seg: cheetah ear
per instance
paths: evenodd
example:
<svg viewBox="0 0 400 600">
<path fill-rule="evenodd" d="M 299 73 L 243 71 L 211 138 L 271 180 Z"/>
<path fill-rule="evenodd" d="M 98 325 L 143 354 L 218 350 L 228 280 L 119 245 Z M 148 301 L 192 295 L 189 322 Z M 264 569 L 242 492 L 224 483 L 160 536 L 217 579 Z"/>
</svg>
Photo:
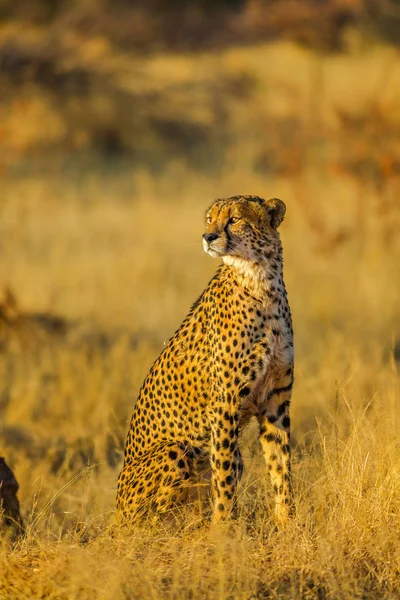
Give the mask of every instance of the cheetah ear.
<svg viewBox="0 0 400 600">
<path fill-rule="evenodd" d="M 277 198 L 271 198 L 273 199 L 266 200 L 265 204 L 270 217 L 271 226 L 276 229 L 277 229 L 283 220 L 286 212 L 286 207 L 285 203 L 281 200 Z"/>
</svg>

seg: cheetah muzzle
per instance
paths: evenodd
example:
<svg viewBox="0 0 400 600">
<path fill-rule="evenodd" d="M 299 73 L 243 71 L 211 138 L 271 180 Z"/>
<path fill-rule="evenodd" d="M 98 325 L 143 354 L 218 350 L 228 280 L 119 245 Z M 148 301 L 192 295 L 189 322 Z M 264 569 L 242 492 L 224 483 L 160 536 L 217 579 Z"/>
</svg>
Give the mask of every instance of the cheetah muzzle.
<svg viewBox="0 0 400 600">
<path fill-rule="evenodd" d="M 117 515 L 124 521 L 136 521 L 151 513 L 165 513 L 184 500 L 198 461 L 206 457 L 211 468 L 213 505 L 212 520 L 216 522 L 237 513 L 236 490 L 243 468 L 240 450 L 240 436 L 252 417 L 256 417 L 259 424 L 259 437 L 275 496 L 275 514 L 278 522 L 284 522 L 293 511 L 289 437 L 290 433 L 289 409 L 293 382 L 294 349 L 291 315 L 283 279 L 282 247 L 278 228 L 285 215 L 285 204 L 279 199 L 264 200 L 255 196 L 237 196 L 225 199 L 217 199 L 207 211 L 203 247 L 210 256 L 222 258 L 222 264 L 177 331 L 171 338 L 145 378 L 134 409 L 126 442 L 124 464 L 118 480 Z"/>
</svg>

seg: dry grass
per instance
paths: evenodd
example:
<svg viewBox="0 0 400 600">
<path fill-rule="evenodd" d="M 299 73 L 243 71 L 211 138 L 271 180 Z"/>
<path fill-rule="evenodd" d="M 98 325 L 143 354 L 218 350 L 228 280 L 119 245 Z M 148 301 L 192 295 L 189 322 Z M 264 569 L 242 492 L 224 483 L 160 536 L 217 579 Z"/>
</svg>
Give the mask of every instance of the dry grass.
<svg viewBox="0 0 400 600">
<path fill-rule="evenodd" d="M 399 385 L 394 352 L 400 321 L 398 298 L 400 242 L 386 233 L 398 217 L 397 204 L 382 212 L 382 197 L 373 181 L 359 180 L 340 170 L 328 170 L 310 160 L 299 174 L 268 175 L 253 168 L 245 147 L 232 143 L 226 169 L 217 177 L 195 174 L 179 161 L 157 178 L 142 171 L 111 173 L 74 180 L 58 175 L 4 179 L 0 224 L 0 280 L 15 290 L 25 314 L 8 327 L 0 356 L 1 448 L 21 484 L 20 498 L 28 533 L 18 547 L 0 549 L 0 598 L 136 599 L 364 598 L 399 598 L 400 556 L 400 508 Z M 293 406 L 294 464 L 297 516 L 285 531 L 276 532 L 270 517 L 268 488 L 254 435 L 246 436 L 245 476 L 240 488 L 241 516 L 237 524 L 214 529 L 198 525 L 195 513 L 178 512 L 176 522 L 138 528 L 127 536 L 109 532 L 125 434 L 136 393 L 149 366 L 217 266 L 201 249 L 202 218 L 205 207 L 214 197 L 244 192 L 284 198 L 289 210 L 282 229 L 288 290 L 294 315 L 297 367 Z M 28 318 L 30 312 L 60 314 L 69 322 L 68 332 L 56 338 Z M 399 182 L 385 178 L 385 197 L 390 199 Z M 246 114 L 238 104 L 237 120 L 245 124 Z M 347 72 L 342 61 L 339 83 Z M 358 74 L 364 83 L 364 68 Z M 304 112 L 299 98 L 298 112 Z"/>
</svg>

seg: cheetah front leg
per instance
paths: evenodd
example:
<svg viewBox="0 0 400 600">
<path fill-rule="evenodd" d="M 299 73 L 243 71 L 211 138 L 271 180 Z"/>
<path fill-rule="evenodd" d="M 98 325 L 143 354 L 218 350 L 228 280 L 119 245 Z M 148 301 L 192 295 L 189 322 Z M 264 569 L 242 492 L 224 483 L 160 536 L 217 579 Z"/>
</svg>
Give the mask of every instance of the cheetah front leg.
<svg viewBox="0 0 400 600">
<path fill-rule="evenodd" d="M 212 477 L 212 487 L 214 502 L 212 521 L 216 523 L 231 516 L 235 516 L 237 509 L 236 488 L 243 470 L 243 463 L 238 444 L 239 439 L 238 426 L 239 416 L 234 407 L 229 405 L 219 407 L 212 419 L 211 428 L 211 455 Z"/>
<path fill-rule="evenodd" d="M 260 440 L 267 468 L 272 482 L 275 498 L 275 515 L 278 522 L 282 525 L 294 512 L 294 508 L 291 469 L 290 430 L 290 421 L 289 412 L 292 386 L 293 382 L 293 369 L 288 369 L 284 375 L 277 380 L 274 389 L 269 392 L 265 409 L 259 418 L 260 428 Z"/>
</svg>

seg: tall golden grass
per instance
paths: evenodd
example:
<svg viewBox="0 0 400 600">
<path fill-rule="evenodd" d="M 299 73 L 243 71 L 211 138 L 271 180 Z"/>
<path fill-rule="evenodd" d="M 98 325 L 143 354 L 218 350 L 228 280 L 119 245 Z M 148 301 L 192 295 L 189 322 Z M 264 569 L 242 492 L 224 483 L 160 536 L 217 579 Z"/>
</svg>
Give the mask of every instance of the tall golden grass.
<svg viewBox="0 0 400 600">
<path fill-rule="evenodd" d="M 273 175 L 253 167 L 251 144 L 231 141 L 226 166 L 217 176 L 193 171 L 179 159 L 157 178 L 140 169 L 86 175 L 80 179 L 52 173 L 26 177 L 4 177 L 0 211 L 0 281 L 15 291 L 22 313 L 3 325 L 0 365 L 1 450 L 17 476 L 28 536 L 11 549 L 5 540 L 0 551 L 0 598 L 128 599 L 159 598 L 217 599 L 328 598 L 392 599 L 400 596 L 400 479 L 398 346 L 399 332 L 400 241 L 390 234 L 399 217 L 396 172 L 385 173 L 382 189 L 372 180 L 321 160 L 315 145 L 301 169 Z M 137 392 L 150 365 L 218 265 L 202 252 L 203 212 L 213 198 L 241 193 L 280 197 L 287 202 L 287 217 L 282 227 L 287 287 L 294 317 L 296 352 L 296 381 L 293 398 L 293 460 L 297 515 L 284 531 L 276 531 L 270 510 L 269 491 L 253 429 L 244 437 L 245 473 L 239 489 L 240 515 L 238 522 L 214 529 L 199 523 L 196 511 L 177 510 L 175 521 L 139 527 L 128 534 L 109 531 L 126 430 Z M 350 56 L 333 59 L 327 80 L 339 102 L 357 75 L 358 103 L 352 96 L 344 108 L 358 116 L 373 64 L 362 66 Z M 259 87 L 250 106 L 231 107 L 243 127 L 266 96 L 275 101 L 273 92 Z M 296 75 L 285 52 L 271 47 L 269 57 L 275 53 L 276 77 L 295 82 Z M 265 49 L 237 50 L 231 65 L 235 69 L 250 59 L 262 71 L 265 65 Z M 60 314 L 68 325 L 68 331 L 54 337 L 33 314 Z M 399 84 L 393 75 L 386 95 L 391 98 Z M 289 56 L 301 63 L 303 53 L 290 49 Z M 282 157 L 288 148 L 279 146 L 276 150 Z M 313 120 L 305 132 L 313 134 Z M 299 105 L 298 114 L 310 115 Z"/>
</svg>

